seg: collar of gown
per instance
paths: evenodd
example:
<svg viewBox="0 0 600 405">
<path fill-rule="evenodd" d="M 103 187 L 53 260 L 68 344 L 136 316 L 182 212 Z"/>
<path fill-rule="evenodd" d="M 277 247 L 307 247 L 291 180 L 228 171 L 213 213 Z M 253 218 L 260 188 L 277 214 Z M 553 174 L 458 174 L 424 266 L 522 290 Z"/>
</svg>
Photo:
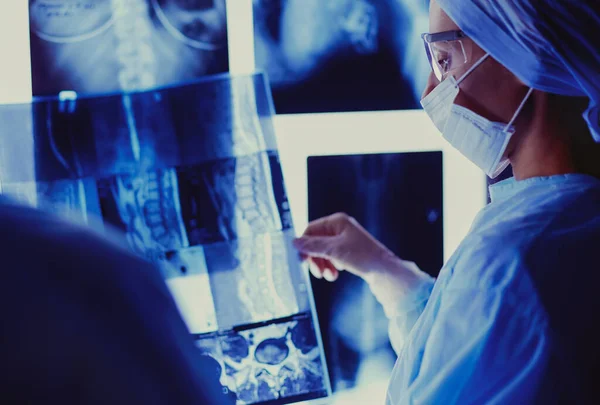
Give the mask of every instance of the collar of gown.
<svg viewBox="0 0 600 405">
<path fill-rule="evenodd" d="M 573 185 L 577 184 L 582 186 L 587 185 L 595 185 L 600 187 L 600 180 L 592 176 L 583 174 L 565 174 L 543 177 L 534 177 L 518 181 L 513 177 L 494 184 L 489 187 L 490 197 L 492 202 L 498 202 L 512 197 L 521 192 L 538 188 L 542 188 L 547 191 L 556 190 L 567 185 Z"/>
</svg>

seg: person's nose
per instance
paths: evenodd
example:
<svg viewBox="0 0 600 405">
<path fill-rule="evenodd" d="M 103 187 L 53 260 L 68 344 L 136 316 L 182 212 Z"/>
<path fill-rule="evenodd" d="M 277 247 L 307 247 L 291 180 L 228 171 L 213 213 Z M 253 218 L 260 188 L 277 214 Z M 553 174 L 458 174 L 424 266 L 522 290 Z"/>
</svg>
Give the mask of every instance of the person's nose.
<svg viewBox="0 0 600 405">
<path fill-rule="evenodd" d="M 421 96 L 421 100 L 431 93 L 440 82 L 438 81 L 433 72 L 430 72 L 426 86 Z"/>
</svg>

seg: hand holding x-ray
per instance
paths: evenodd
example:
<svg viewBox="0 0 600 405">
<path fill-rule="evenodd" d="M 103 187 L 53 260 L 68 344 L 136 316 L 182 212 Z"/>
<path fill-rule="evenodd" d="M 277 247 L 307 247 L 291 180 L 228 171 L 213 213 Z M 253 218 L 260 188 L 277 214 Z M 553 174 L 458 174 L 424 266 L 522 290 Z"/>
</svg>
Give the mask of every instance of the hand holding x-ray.
<svg viewBox="0 0 600 405">
<path fill-rule="evenodd" d="M 311 273 L 317 278 L 324 278 L 329 281 L 336 281 L 340 270 L 345 270 L 364 279 L 368 284 L 375 297 L 382 305 L 386 314 L 392 314 L 405 297 L 413 297 L 421 291 L 432 286 L 433 279 L 413 262 L 403 260 L 398 257 L 377 240 L 353 218 L 343 213 L 338 213 L 315 220 L 310 223 L 302 236 L 294 241 L 294 245 L 299 251 L 303 258 L 309 260 Z"/>
<path fill-rule="evenodd" d="M 396 256 L 377 240 L 353 218 L 343 213 L 337 213 L 314 221 L 309 224 L 302 237 L 295 240 L 294 244 L 304 258 L 309 259 L 311 272 L 316 278 L 324 278 L 329 281 L 337 279 L 339 271 L 346 270 L 365 279 L 369 273 L 381 267 L 380 264 Z"/>
</svg>

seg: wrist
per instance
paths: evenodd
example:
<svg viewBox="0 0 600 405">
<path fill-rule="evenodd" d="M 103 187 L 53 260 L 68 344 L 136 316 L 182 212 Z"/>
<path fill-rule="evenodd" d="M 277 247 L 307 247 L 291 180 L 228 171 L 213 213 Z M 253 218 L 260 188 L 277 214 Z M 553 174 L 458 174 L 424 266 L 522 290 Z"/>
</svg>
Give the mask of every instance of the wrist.
<svg viewBox="0 0 600 405">
<path fill-rule="evenodd" d="M 401 308 L 406 310 L 410 310 L 412 305 L 417 305 L 428 299 L 434 279 L 426 273 L 420 270 L 417 265 L 413 262 L 402 260 L 387 249 L 364 277 L 375 296 L 382 305 L 387 316 L 391 317 Z"/>
</svg>

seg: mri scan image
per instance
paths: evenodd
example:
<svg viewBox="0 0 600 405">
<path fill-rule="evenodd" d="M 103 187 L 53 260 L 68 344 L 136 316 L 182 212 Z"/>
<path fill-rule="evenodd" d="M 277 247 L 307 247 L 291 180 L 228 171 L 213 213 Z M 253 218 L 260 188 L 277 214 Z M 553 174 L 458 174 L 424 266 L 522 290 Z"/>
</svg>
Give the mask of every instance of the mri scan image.
<svg viewBox="0 0 600 405">
<path fill-rule="evenodd" d="M 283 193 L 283 189 L 277 188 L 272 179 L 269 155 L 265 153 L 256 154 L 221 160 L 194 167 L 182 167 L 178 172 L 182 210 L 186 227 L 191 245 L 223 241 L 229 241 L 271 231 L 283 229 L 286 224 L 282 222 L 281 211 L 277 203 L 284 205 L 283 197 L 274 195 L 276 192 Z"/>
<path fill-rule="evenodd" d="M 257 235 L 251 238 L 238 239 L 237 241 L 210 245 L 205 247 L 205 254 L 219 325 L 224 328 L 229 328 L 289 316 L 309 309 L 309 288 L 305 270 L 300 264 L 296 251 L 292 246 L 293 233 L 287 232 L 276 232 Z"/>
<path fill-rule="evenodd" d="M 288 201 L 282 186 L 281 170 L 275 153 L 264 153 L 219 160 L 198 165 L 144 173 L 137 175 L 126 174 L 98 180 L 98 188 L 104 217 L 108 223 L 124 231 L 136 251 L 150 257 L 156 252 L 169 251 L 185 247 L 235 240 L 289 228 L 291 224 Z M 273 178 L 271 174 L 272 166 L 277 166 L 277 177 Z"/>
<path fill-rule="evenodd" d="M 202 355 L 213 359 L 215 371 L 218 375 L 221 383 L 227 391 L 235 393 L 238 404 L 284 404 L 308 400 L 320 397 L 326 392 L 325 371 L 321 357 L 318 339 L 309 314 L 304 313 L 263 325 L 240 328 L 227 333 L 216 336 L 203 337 L 197 340 L 196 344 Z"/>
<path fill-rule="evenodd" d="M 235 388 L 226 375 L 221 346 L 217 334 L 210 334 L 196 337 L 195 341 L 195 345 L 198 349 L 197 366 L 203 370 L 206 376 L 206 371 L 211 370 L 213 376 L 208 375 L 205 382 L 209 384 L 221 385 L 224 398 L 223 399 L 223 404 L 239 404 L 236 393 L 231 389 Z"/>
<path fill-rule="evenodd" d="M 103 217 L 108 223 L 124 232 L 132 249 L 139 254 L 151 258 L 161 252 L 175 250 L 189 245 L 180 213 L 176 172 L 172 169 L 163 171 L 151 172 L 140 176 L 130 175 L 123 175 L 99 180 L 98 185 Z"/>
<path fill-rule="evenodd" d="M 181 86 L 100 96 L 64 95 L 35 99 L 31 105 L 0 107 L 0 117 L 28 116 L 23 125 L 11 125 L 13 136 L 0 136 L 0 147 L 11 159 L 1 160 L 0 182 L 2 192 L 34 206 L 65 213 L 71 219 L 111 233 L 138 255 L 153 263 L 163 278 L 198 349 L 197 366 L 214 372 L 214 383 L 223 387 L 223 395 L 241 404 L 285 404 L 329 396 L 331 392 L 308 273 L 292 243 L 295 233 L 272 124 L 272 104 L 264 74 L 233 77 L 221 75 L 208 77 Z M 158 0 L 146 2 L 148 7 L 161 7 L 164 19 L 183 36 L 181 43 L 200 52 L 223 41 L 204 29 L 218 23 L 217 1 Z M 111 32 L 102 25 L 117 1 L 40 0 L 31 4 L 46 5 L 39 9 L 68 21 L 77 21 L 78 15 L 95 15 L 84 24 L 63 28 L 49 24 L 35 28 L 54 39 L 78 35 L 102 35 Z"/>
<path fill-rule="evenodd" d="M 199 77 L 228 70 L 227 35 L 225 0 L 29 0 L 33 91 L 34 95 L 54 95 L 63 90 L 72 90 L 80 93 L 93 94 L 147 89 L 186 82 Z"/>
</svg>

